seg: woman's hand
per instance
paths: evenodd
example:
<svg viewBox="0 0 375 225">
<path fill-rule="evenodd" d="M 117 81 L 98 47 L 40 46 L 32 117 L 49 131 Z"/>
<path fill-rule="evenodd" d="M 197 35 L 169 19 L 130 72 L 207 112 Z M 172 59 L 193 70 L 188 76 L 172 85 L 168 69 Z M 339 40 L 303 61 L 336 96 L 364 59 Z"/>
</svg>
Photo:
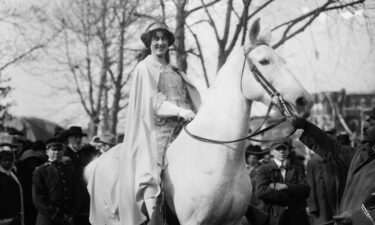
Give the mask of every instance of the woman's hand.
<svg viewBox="0 0 375 225">
<path fill-rule="evenodd" d="M 182 109 L 178 112 L 178 116 L 182 118 L 186 121 L 190 121 L 195 117 L 195 113 L 192 110 L 188 109 Z"/>
</svg>

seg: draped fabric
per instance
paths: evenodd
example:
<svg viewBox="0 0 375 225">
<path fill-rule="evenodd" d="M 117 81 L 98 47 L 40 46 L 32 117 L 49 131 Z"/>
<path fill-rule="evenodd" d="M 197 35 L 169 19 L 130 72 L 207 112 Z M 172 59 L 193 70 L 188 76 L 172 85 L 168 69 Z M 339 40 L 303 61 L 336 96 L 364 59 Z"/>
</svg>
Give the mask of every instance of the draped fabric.
<svg viewBox="0 0 375 225">
<path fill-rule="evenodd" d="M 158 92 L 159 77 L 163 67 L 153 56 L 150 55 L 137 65 L 134 72 L 132 85 L 130 93 L 124 142 L 121 150 L 119 162 L 120 176 L 119 180 L 120 194 L 119 213 L 121 224 L 134 225 L 140 224 L 146 220 L 146 216 L 142 213 L 140 209 L 145 199 L 158 196 L 160 193 L 160 168 L 157 164 L 157 136 L 155 126 L 155 114 L 160 96 Z M 200 101 L 199 94 L 191 83 L 182 72 L 181 75 L 186 82 L 190 97 L 195 106 L 200 106 Z"/>
</svg>

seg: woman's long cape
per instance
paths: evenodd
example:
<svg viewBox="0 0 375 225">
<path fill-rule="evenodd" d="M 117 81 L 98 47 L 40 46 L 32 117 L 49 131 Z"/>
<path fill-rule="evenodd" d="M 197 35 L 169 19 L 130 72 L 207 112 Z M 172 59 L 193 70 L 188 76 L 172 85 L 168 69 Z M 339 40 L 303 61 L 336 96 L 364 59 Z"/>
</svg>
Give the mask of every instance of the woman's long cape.
<svg viewBox="0 0 375 225">
<path fill-rule="evenodd" d="M 120 224 L 125 225 L 139 225 L 147 219 L 140 209 L 144 198 L 155 197 L 160 194 L 160 176 L 157 167 L 156 135 L 154 125 L 155 108 L 157 92 L 157 88 L 160 74 L 161 64 L 154 59 L 153 56 L 150 55 L 137 65 L 133 75 L 133 80 L 129 100 L 124 142 L 120 155 L 120 170 L 119 189 L 120 193 L 119 208 Z M 186 82 L 189 95 L 196 108 L 200 107 L 200 96 L 196 89 L 183 73 L 180 73 L 183 78 Z"/>
</svg>

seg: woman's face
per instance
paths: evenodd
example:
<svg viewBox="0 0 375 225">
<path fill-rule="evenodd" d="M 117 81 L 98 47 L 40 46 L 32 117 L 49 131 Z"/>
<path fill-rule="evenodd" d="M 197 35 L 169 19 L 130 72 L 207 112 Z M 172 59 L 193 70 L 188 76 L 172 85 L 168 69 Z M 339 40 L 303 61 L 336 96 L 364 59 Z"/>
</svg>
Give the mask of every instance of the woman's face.
<svg viewBox="0 0 375 225">
<path fill-rule="evenodd" d="M 168 39 L 164 32 L 162 31 L 156 31 L 152 37 L 150 46 L 151 54 L 159 58 L 165 58 L 169 46 Z"/>
<path fill-rule="evenodd" d="M 13 164 L 13 157 L 10 155 L 5 155 L 7 156 L 3 156 L 0 160 L 0 163 L 2 167 L 6 170 L 10 170 Z"/>
</svg>

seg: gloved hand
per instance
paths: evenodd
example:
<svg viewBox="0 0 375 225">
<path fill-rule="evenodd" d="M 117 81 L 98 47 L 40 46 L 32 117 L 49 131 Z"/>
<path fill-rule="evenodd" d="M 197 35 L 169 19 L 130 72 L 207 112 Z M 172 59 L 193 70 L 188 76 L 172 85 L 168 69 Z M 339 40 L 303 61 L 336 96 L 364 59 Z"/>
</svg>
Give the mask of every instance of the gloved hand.
<svg viewBox="0 0 375 225">
<path fill-rule="evenodd" d="M 195 114 L 192 110 L 188 109 L 182 109 L 178 112 L 178 116 L 182 118 L 187 121 L 191 121 L 195 116 Z"/>
<path fill-rule="evenodd" d="M 306 119 L 298 117 L 293 117 L 291 120 L 291 124 L 294 128 L 299 129 L 306 129 L 309 123 Z"/>
</svg>

